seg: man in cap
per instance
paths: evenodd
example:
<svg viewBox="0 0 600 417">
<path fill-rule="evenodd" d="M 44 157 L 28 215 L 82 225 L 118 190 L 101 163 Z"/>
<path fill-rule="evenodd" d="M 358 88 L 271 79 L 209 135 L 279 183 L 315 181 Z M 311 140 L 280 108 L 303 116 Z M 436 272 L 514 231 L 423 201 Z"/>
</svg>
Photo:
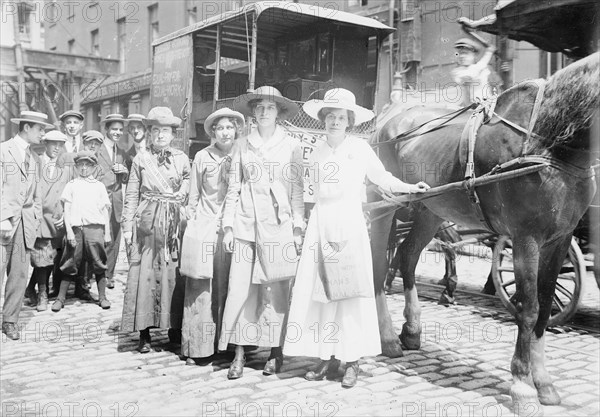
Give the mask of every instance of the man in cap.
<svg viewBox="0 0 600 417">
<path fill-rule="evenodd" d="M 131 161 L 138 153 L 147 151 L 147 147 L 146 128 L 144 122 L 146 119 L 144 115 L 138 114 L 130 114 L 126 120 L 128 124 L 127 129 L 129 134 L 133 139 L 134 143 L 127 153 Z"/>
<path fill-rule="evenodd" d="M 119 251 L 121 236 L 121 229 L 120 224 L 123 206 L 123 185 L 127 182 L 129 171 L 128 167 L 132 165 L 128 154 L 116 145 L 122 136 L 125 123 L 124 117 L 120 114 L 111 114 L 106 116 L 103 122 L 105 129 L 105 136 L 103 144 L 97 154 L 98 158 L 98 165 L 100 166 L 102 173 L 100 180 L 106 187 L 112 207 L 110 221 L 110 229 L 112 240 L 107 249 L 107 254 L 108 258 L 106 275 L 108 288 L 114 288 L 114 271 Z"/>
<path fill-rule="evenodd" d="M 35 285 L 38 284 L 37 305 L 37 311 L 46 311 L 48 303 L 48 283 L 60 250 L 64 231 L 62 221 L 63 211 L 60 197 L 66 184 L 71 178 L 70 167 L 59 166 L 58 160 L 60 152 L 67 140 L 67 135 L 57 130 L 53 130 L 45 134 L 42 139 L 45 145 L 45 151 L 41 158 L 41 174 L 38 186 L 42 202 L 42 220 L 31 256 L 31 263 L 33 267 L 33 272 L 26 293 L 31 300 L 35 295 Z M 55 274 L 54 285 L 57 289 L 60 281 Z"/>
<path fill-rule="evenodd" d="M 40 173 L 40 159 L 31 149 L 31 144 L 39 144 L 45 130 L 55 127 L 48 122 L 48 115 L 32 111 L 22 111 L 19 117 L 10 120 L 19 125 L 18 134 L 11 139 L 0 144 L 0 243 L 0 281 L 7 274 L 3 312 L 2 332 L 10 339 L 15 340 L 19 339 L 18 319 L 28 280 L 28 269 L 30 262 L 30 252 L 34 246 L 42 214 L 41 198 L 38 192 L 38 180 Z"/>
<path fill-rule="evenodd" d="M 81 133 L 83 126 L 84 117 L 81 112 L 74 110 L 68 110 L 59 116 L 64 131 L 67 136 L 67 140 L 65 143 L 65 148 L 67 152 L 78 152 L 81 148 Z"/>
<path fill-rule="evenodd" d="M 456 50 L 456 59 L 457 67 L 452 70 L 452 76 L 454 81 L 460 86 L 461 98 L 460 105 L 467 106 L 471 104 L 485 99 L 495 94 L 494 87 L 488 83 L 491 72 L 488 66 L 494 53 L 496 48 L 491 45 L 487 46 L 483 55 L 478 61 L 477 56 L 482 46 L 480 43 L 470 38 L 462 38 L 455 42 L 454 46 Z"/>
</svg>

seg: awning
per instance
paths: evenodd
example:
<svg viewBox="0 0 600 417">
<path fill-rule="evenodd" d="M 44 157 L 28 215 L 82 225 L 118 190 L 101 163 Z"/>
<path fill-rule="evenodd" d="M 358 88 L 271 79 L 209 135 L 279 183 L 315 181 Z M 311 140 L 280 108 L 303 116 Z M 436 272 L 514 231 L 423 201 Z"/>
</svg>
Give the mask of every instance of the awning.
<svg viewBox="0 0 600 417">
<path fill-rule="evenodd" d="M 598 49 L 600 9 L 598 0 L 499 0 L 495 10 L 495 15 L 491 15 L 476 21 L 468 21 L 465 26 L 498 35 L 506 35 L 510 38 L 519 41 L 527 41 L 541 49 L 551 52 L 562 52 L 574 58 L 585 57 Z"/>
<path fill-rule="evenodd" d="M 202 46 L 214 49 L 216 37 L 217 25 L 221 24 L 223 28 L 222 35 L 222 46 L 223 56 L 240 59 L 247 58 L 247 51 L 251 42 L 252 26 L 252 16 L 256 14 L 259 31 L 259 49 L 266 51 L 275 47 L 277 39 L 298 29 L 311 26 L 313 31 L 321 25 L 335 23 L 353 30 L 359 36 L 386 36 L 395 31 L 395 29 L 373 19 L 333 9 L 329 9 L 307 4 L 288 2 L 265 1 L 249 4 L 237 10 L 228 12 L 209 18 L 170 34 L 155 41 L 153 47 L 182 36 L 193 34 L 202 40 Z"/>
</svg>

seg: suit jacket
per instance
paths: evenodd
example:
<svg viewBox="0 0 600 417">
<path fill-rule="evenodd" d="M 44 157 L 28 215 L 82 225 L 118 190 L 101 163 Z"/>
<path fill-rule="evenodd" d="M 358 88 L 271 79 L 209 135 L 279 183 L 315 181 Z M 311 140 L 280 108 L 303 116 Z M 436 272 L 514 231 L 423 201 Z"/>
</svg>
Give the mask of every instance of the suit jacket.
<svg viewBox="0 0 600 417">
<path fill-rule="evenodd" d="M 119 223 L 122 216 L 123 204 L 123 184 L 127 184 L 128 174 L 122 174 L 116 175 L 112 170 L 113 163 L 119 163 L 129 168 L 132 165 L 130 159 L 126 152 L 117 146 L 113 162 L 109 155 L 105 145 L 103 144 L 97 153 L 101 176 L 99 179 L 106 187 L 110 202 L 116 218 Z M 109 142 L 109 139 L 104 140 Z"/>
<path fill-rule="evenodd" d="M 38 186 L 41 170 L 41 160 L 35 152 L 31 152 L 34 163 L 30 164 L 29 176 L 25 169 L 24 162 L 15 142 L 15 137 L 0 144 L 0 176 L 1 186 L 0 221 L 10 220 L 13 227 L 11 235 L 11 240 L 21 219 L 22 220 L 25 238 L 25 244 L 28 249 L 33 248 L 42 216 L 42 210 L 41 197 L 38 190 Z"/>
<path fill-rule="evenodd" d="M 60 219 L 63 215 L 63 206 L 60 199 L 63 191 L 67 183 L 75 176 L 75 172 L 73 158 L 73 154 L 69 153 L 64 153 L 59 155 L 56 161 L 56 166 L 52 174 L 49 173 L 49 163 L 42 163 L 42 173 L 39 184 L 39 193 L 42 199 L 42 210 L 43 216 L 38 236 L 44 238 L 53 238 L 62 236 L 63 230 L 57 230 L 53 221 Z"/>
</svg>

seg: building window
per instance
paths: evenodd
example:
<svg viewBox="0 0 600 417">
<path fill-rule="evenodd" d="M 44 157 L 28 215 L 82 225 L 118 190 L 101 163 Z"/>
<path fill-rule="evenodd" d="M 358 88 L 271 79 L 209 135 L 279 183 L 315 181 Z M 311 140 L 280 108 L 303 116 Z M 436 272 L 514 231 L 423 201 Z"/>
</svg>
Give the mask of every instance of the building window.
<svg viewBox="0 0 600 417">
<path fill-rule="evenodd" d="M 69 54 L 73 54 L 74 53 L 75 39 L 70 39 L 68 42 L 68 47 L 67 49 Z"/>
<path fill-rule="evenodd" d="M 152 43 L 159 38 L 159 29 L 158 8 L 158 4 L 154 4 L 148 7 L 149 19 L 149 38 Z"/>
<path fill-rule="evenodd" d="M 119 64 L 120 72 L 123 73 L 126 71 L 126 45 L 127 41 L 126 32 L 126 18 L 122 18 L 117 20 L 117 30 L 118 34 L 117 45 L 118 51 L 117 55 L 119 60 Z"/>
<path fill-rule="evenodd" d="M 99 33 L 99 29 L 94 29 L 96 30 L 91 31 L 91 54 L 94 56 L 100 56 L 100 50 Z"/>
<path fill-rule="evenodd" d="M 367 6 L 368 4 L 368 0 L 361 0 L 361 5 L 363 6 Z"/>
<path fill-rule="evenodd" d="M 30 40 L 31 24 L 31 19 L 34 6 L 35 5 L 22 2 L 18 4 L 18 15 L 19 33 L 21 40 L 26 41 Z"/>
</svg>

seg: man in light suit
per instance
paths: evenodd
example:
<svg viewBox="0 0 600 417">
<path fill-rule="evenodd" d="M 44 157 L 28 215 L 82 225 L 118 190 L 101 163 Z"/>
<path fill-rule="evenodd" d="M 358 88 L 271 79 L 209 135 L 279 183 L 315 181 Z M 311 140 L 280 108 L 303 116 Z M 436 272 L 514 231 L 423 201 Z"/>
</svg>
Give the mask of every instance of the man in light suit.
<svg viewBox="0 0 600 417">
<path fill-rule="evenodd" d="M 84 115 L 80 112 L 75 110 L 68 110 L 59 116 L 64 132 L 67 136 L 67 139 L 65 143 L 65 150 L 70 153 L 75 153 L 82 150 L 82 140 L 81 135 L 83 128 Z"/>
<path fill-rule="evenodd" d="M 118 143 L 124 132 L 125 120 L 121 114 L 111 114 L 106 116 L 102 122 L 105 128 L 105 137 L 104 142 L 97 153 L 98 159 L 98 164 L 101 170 L 101 178 L 98 179 L 106 186 L 112 208 L 111 213 L 110 224 L 112 240 L 107 249 L 107 268 L 106 275 L 108 288 L 114 288 L 114 271 L 119 251 L 121 236 L 121 229 L 120 225 L 123 206 L 123 184 L 127 183 L 131 162 L 127 153 L 117 146 Z"/>
<path fill-rule="evenodd" d="M 3 313 L 2 331 L 9 339 L 16 340 L 20 338 L 18 320 L 28 279 L 28 269 L 30 262 L 30 251 L 34 246 L 42 215 L 41 199 L 37 189 L 40 173 L 40 158 L 31 149 L 31 144 L 39 144 L 46 128 L 53 128 L 46 114 L 30 111 L 23 111 L 18 118 L 12 118 L 11 122 L 19 124 L 19 133 L 13 138 L 0 144 L 0 175 L 1 191 L 0 230 L 1 248 L 0 252 L 1 264 L 0 274 L 3 280 L 5 271 L 7 275 Z"/>
</svg>

